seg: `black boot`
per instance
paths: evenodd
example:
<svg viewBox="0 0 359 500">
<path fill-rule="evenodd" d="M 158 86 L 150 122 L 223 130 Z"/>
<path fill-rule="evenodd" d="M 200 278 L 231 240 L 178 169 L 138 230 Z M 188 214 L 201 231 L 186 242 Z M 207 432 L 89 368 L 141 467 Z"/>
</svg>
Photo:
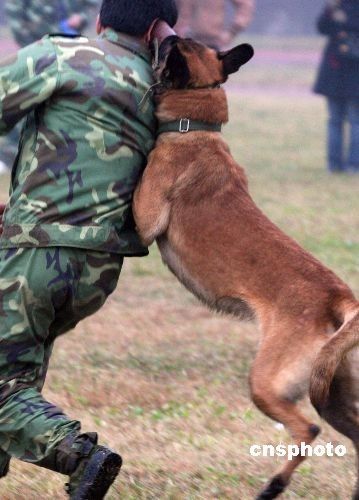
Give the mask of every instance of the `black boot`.
<svg viewBox="0 0 359 500">
<path fill-rule="evenodd" d="M 36 464 L 60 473 L 65 474 L 70 476 L 70 481 L 66 486 L 66 490 L 72 500 L 99 500 L 103 498 L 114 481 L 120 469 L 122 462 L 120 455 L 102 446 L 97 445 L 97 433 L 79 434 L 73 433 L 64 438 L 52 453 Z"/>
<path fill-rule="evenodd" d="M 5 477 L 8 473 L 9 471 L 10 461 L 11 457 L 5 452 L 2 450 L 0 450 L 0 478 L 1 478 Z"/>
<path fill-rule="evenodd" d="M 99 500 L 104 498 L 119 472 L 122 464 L 121 456 L 109 449 L 102 446 L 96 445 L 88 457 L 82 459 L 74 473 L 70 475 L 70 481 L 66 486 L 66 490 L 72 500 Z"/>
</svg>

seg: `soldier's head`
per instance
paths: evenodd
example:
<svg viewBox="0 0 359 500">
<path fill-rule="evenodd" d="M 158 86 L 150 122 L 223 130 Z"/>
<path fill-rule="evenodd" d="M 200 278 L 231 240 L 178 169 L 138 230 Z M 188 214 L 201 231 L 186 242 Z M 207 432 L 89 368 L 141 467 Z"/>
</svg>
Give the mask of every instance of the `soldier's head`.
<svg viewBox="0 0 359 500">
<path fill-rule="evenodd" d="M 133 36 L 140 37 L 144 36 L 151 27 L 156 19 L 160 19 L 166 22 L 169 26 L 173 27 L 177 23 L 178 13 L 175 0 L 102 0 L 99 18 L 100 25 L 104 28 L 111 28 L 116 31 L 128 34 Z"/>
</svg>

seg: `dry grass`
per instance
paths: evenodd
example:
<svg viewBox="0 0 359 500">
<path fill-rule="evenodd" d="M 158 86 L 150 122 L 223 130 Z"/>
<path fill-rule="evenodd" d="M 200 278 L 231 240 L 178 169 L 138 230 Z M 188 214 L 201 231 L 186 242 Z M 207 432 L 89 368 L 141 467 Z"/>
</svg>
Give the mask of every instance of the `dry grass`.
<svg viewBox="0 0 359 500">
<path fill-rule="evenodd" d="M 287 441 L 286 433 L 275 428 L 273 423 L 260 414 L 249 400 L 246 380 L 259 338 L 256 325 L 242 324 L 231 318 L 216 316 L 204 308 L 183 289 L 162 265 L 157 251 L 153 249 L 150 258 L 127 260 L 118 288 L 100 313 L 84 322 L 73 332 L 59 339 L 54 354 L 45 391 L 47 397 L 64 408 L 68 414 L 82 420 L 84 429 L 99 431 L 102 441 L 122 452 L 125 461 L 122 474 L 111 490 L 110 499 L 251 499 L 281 462 L 273 459 L 253 458 L 248 454 L 251 443 L 278 443 Z M 324 172 L 324 107 L 319 99 L 302 96 L 294 100 L 280 96 L 267 97 L 265 89 L 261 95 L 242 97 L 230 92 L 231 123 L 226 132 L 234 156 L 247 167 L 253 196 L 261 207 L 285 230 L 337 272 L 359 293 L 358 178 L 330 177 Z M 308 460 L 299 470 L 284 498 L 333 499 L 349 498 L 355 479 L 354 455 L 350 443 L 326 426 L 319 442 L 339 442 L 348 445 L 349 454 L 343 458 L 317 458 Z M 47 471 L 14 461 L 11 474 L 1 484 L 0 500 L 45 500 L 65 498 L 62 492 L 63 479 Z M 0 194 L 5 198 L 6 182 L 2 176 Z M 319 421 L 308 405 L 307 412 Z"/>
</svg>

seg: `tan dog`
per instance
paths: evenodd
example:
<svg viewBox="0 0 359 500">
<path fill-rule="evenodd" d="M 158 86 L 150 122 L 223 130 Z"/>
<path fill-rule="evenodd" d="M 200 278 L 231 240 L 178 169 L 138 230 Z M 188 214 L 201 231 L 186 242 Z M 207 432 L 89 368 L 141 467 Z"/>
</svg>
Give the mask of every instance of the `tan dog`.
<svg viewBox="0 0 359 500">
<path fill-rule="evenodd" d="M 156 239 L 164 261 L 182 283 L 211 308 L 245 318 L 257 318 L 264 335 L 251 372 L 250 381 L 253 402 L 269 417 L 284 424 L 297 444 L 312 442 L 321 429 L 306 419 L 295 404 L 310 391 L 312 402 L 323 417 L 339 431 L 351 439 L 359 452 L 359 426 L 357 402 L 359 398 L 359 374 L 354 371 L 354 351 L 348 354 L 359 342 L 359 304 L 350 289 L 333 273 L 277 228 L 256 206 L 249 194 L 244 170 L 234 161 L 222 136 L 215 128 L 215 124 L 228 122 L 226 94 L 218 85 L 252 57 L 253 49 L 245 43 L 226 53 L 219 53 L 193 41 L 171 37 L 162 44 L 160 52 L 161 65 L 158 73 L 163 91 L 158 98 L 157 116 L 162 129 L 134 198 L 134 215 L 142 240 L 149 245 Z M 258 498 L 263 499 L 274 498 L 284 490 L 294 470 L 305 457 L 298 457 L 289 462 L 274 476 Z M 181 128 L 183 133 L 165 131 L 173 127 Z"/>
</svg>

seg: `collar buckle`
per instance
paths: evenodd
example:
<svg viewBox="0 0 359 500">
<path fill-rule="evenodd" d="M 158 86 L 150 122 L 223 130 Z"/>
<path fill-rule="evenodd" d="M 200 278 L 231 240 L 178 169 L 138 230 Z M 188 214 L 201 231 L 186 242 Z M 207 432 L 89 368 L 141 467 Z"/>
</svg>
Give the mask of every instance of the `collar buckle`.
<svg viewBox="0 0 359 500">
<path fill-rule="evenodd" d="M 179 128 L 179 132 L 182 133 L 188 133 L 190 128 L 190 119 L 184 118 L 183 117 L 180 121 Z"/>
</svg>

